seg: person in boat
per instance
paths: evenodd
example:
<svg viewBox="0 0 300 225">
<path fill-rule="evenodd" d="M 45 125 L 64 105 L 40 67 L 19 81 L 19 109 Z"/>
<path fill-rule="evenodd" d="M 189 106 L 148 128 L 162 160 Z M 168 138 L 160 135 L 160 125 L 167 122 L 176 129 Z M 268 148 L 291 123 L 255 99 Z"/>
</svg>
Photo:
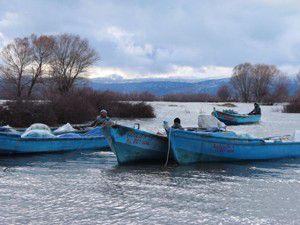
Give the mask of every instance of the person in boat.
<svg viewBox="0 0 300 225">
<path fill-rule="evenodd" d="M 112 122 L 110 118 L 109 119 L 108 114 L 106 110 L 104 109 L 103 108 L 100 112 L 100 113 L 99 117 L 98 115 L 95 121 L 91 124 L 91 127 L 102 126 L 112 124 Z"/>
<path fill-rule="evenodd" d="M 254 103 L 254 109 L 247 115 L 261 115 L 261 109 L 258 103 Z"/>
<path fill-rule="evenodd" d="M 179 118 L 175 118 L 174 121 L 174 123 L 171 128 L 176 129 L 184 130 L 183 129 L 183 127 L 181 125 L 181 120 Z"/>
</svg>

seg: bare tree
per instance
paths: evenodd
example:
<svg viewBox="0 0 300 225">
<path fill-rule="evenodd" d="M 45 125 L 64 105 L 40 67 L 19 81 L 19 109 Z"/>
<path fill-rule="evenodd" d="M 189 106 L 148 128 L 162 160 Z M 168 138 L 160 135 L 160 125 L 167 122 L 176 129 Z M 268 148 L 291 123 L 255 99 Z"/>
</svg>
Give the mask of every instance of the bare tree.
<svg viewBox="0 0 300 225">
<path fill-rule="evenodd" d="M 300 87 L 300 69 L 297 75 L 297 79 L 298 87 Z"/>
<path fill-rule="evenodd" d="M 239 96 L 242 101 L 247 102 L 252 100 L 256 101 L 261 102 L 270 97 L 271 93 L 271 88 L 273 83 L 273 79 L 280 74 L 280 72 L 275 65 L 258 64 L 252 65 L 249 63 L 245 63 L 239 65 L 235 67 L 233 71 L 233 75 L 231 79 L 231 83 L 236 90 Z"/>
<path fill-rule="evenodd" d="M 26 73 L 28 72 L 28 68 L 32 60 L 32 50 L 30 46 L 29 38 L 16 38 L 9 44 L 5 46 L 1 52 L 1 57 L 2 65 L 0 65 L 0 69 L 1 83 L 10 86 L 14 91 L 14 95 L 18 98 L 22 97 L 23 92 L 26 87 L 28 81 L 26 79 Z"/>
<path fill-rule="evenodd" d="M 270 89 L 274 76 L 279 74 L 281 72 L 273 65 L 259 64 L 255 64 L 257 65 L 254 65 L 253 74 L 253 83 L 252 87 L 253 91 L 253 96 L 255 101 L 262 102 L 265 97 L 270 93 Z"/>
<path fill-rule="evenodd" d="M 30 72 L 30 84 L 28 90 L 27 96 L 30 97 L 32 93 L 34 87 L 37 83 L 42 81 L 41 77 L 45 74 L 46 70 L 46 69 L 50 62 L 53 50 L 54 44 L 54 38 L 51 36 L 42 35 L 38 37 L 35 34 L 31 35 L 30 40 L 32 51 L 33 56 L 32 57 L 32 61 L 30 67 L 31 67 Z"/>
<path fill-rule="evenodd" d="M 287 102 L 289 99 L 289 95 L 290 95 L 289 91 L 291 83 L 291 81 L 286 75 L 282 74 L 277 74 L 279 75 L 275 76 L 273 84 L 274 85 L 274 89 L 271 96 L 272 100 L 272 102 Z"/>
<path fill-rule="evenodd" d="M 85 72 L 89 66 L 90 66 L 98 60 L 98 54 L 94 49 L 90 47 L 89 42 L 85 39 L 81 39 L 79 36 L 67 34 L 63 34 L 54 37 L 55 42 L 52 59 L 50 63 L 51 71 L 51 76 L 52 80 L 61 94 L 69 92 L 73 87 L 78 78 L 86 76 Z"/>
<path fill-rule="evenodd" d="M 248 102 L 251 100 L 253 79 L 253 66 L 249 63 L 244 63 L 236 66 L 233 70 L 233 74 L 231 78 L 231 83 L 237 93 L 238 97 L 244 102 Z"/>
<path fill-rule="evenodd" d="M 227 85 L 223 85 L 218 89 L 217 94 L 218 98 L 222 101 L 229 101 L 231 97 L 231 94 Z"/>
</svg>

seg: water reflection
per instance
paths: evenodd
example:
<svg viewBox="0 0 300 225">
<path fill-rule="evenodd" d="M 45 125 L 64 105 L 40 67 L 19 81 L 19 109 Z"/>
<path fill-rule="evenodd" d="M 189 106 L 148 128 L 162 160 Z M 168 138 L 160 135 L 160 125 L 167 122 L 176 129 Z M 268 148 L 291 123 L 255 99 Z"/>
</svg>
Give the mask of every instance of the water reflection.
<svg viewBox="0 0 300 225">
<path fill-rule="evenodd" d="M 233 217 L 242 223 L 247 223 L 248 219 L 261 223 L 267 215 L 270 221 L 283 221 L 294 213 L 288 213 L 289 205 L 288 199 L 280 203 L 285 210 L 269 211 L 271 202 L 278 204 L 277 195 L 285 198 L 300 197 L 297 193 L 288 191 L 290 186 L 299 187 L 298 173 L 300 160 L 293 159 L 263 162 L 211 163 L 182 166 L 171 164 L 165 169 L 162 164 L 119 166 L 114 155 L 110 152 L 91 152 L 79 153 L 72 153 L 15 157 L 2 157 L 0 161 L 0 196 L 2 200 L 2 204 L 6 205 L 8 210 L 2 208 L 0 219 L 7 223 L 14 223 L 10 218 L 19 218 L 18 222 L 25 223 L 34 219 L 40 222 L 49 220 L 59 222 L 73 223 L 72 221 L 95 223 L 114 223 L 118 224 L 131 223 L 191 223 L 202 221 L 235 223 Z M 266 205 L 266 210 L 259 211 L 262 205 Z M 247 211 L 240 211 L 240 207 L 247 208 Z M 27 214 L 21 212 L 25 207 Z M 4 218 L 3 214 L 9 216 Z M 34 217 L 38 214 L 39 218 Z M 55 216 L 51 216 L 53 212 Z"/>
</svg>

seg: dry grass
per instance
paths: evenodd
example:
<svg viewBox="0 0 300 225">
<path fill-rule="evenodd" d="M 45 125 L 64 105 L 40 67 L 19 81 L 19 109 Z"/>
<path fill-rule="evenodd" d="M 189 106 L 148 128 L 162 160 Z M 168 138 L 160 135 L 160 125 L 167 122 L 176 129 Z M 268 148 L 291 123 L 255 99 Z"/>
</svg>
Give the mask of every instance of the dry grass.
<svg viewBox="0 0 300 225">
<path fill-rule="evenodd" d="M 48 101 L 42 101 L 42 102 L 26 100 L 12 101 L 4 103 L 0 108 L 0 125 L 4 125 L 8 124 L 15 127 L 26 127 L 34 123 L 44 123 L 53 126 L 66 123 L 84 123 L 88 121 L 94 120 L 101 109 L 106 109 L 111 117 L 128 118 L 151 118 L 155 117 L 154 111 L 151 105 L 142 102 L 138 103 L 120 102 L 119 99 L 123 100 L 124 96 L 111 92 L 99 92 L 86 88 L 82 89 L 78 89 L 71 92 L 66 95 L 62 95 L 55 93 L 48 93 L 47 97 Z"/>
<path fill-rule="evenodd" d="M 296 96 L 288 105 L 284 106 L 283 112 L 288 113 L 300 113 L 300 94 L 299 92 Z"/>
</svg>

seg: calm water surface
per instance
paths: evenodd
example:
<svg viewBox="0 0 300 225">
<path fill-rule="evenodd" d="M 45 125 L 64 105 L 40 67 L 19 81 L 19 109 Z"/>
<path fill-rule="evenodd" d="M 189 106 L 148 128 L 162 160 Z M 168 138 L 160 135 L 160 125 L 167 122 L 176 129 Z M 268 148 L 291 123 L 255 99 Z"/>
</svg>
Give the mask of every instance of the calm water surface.
<svg viewBox="0 0 300 225">
<path fill-rule="evenodd" d="M 261 162 L 227 163 L 215 163 L 186 166 L 171 165 L 165 169 L 160 165 L 118 166 L 114 155 L 109 152 L 78 152 L 63 154 L 39 155 L 21 157 L 0 157 L 0 199 L 1 203 L 0 216 L 0 224 L 141 224 L 200 224 L 300 224 L 300 159 L 295 159 Z M 165 105 L 155 105 L 158 115 L 158 119 L 139 121 L 149 130 L 153 130 L 156 123 L 158 127 L 164 117 L 170 120 L 176 115 L 174 108 L 182 108 L 183 123 L 194 123 L 196 113 L 198 105 L 190 104 L 173 106 Z M 271 131 L 277 133 L 291 131 L 291 127 L 278 131 L 278 127 L 282 125 L 278 118 L 275 124 L 269 125 L 270 118 L 266 116 L 263 120 L 264 127 L 259 125 L 245 128 L 248 132 L 256 134 L 267 133 Z M 298 126 L 300 119 L 298 115 L 289 115 L 277 113 L 275 108 L 264 108 L 277 118 L 286 116 L 286 122 Z M 129 124 L 137 121 L 120 121 Z M 245 130 L 240 127 L 231 129 Z M 243 105 L 241 109 L 249 109 Z M 260 133 L 256 130 L 262 128 Z"/>
</svg>

